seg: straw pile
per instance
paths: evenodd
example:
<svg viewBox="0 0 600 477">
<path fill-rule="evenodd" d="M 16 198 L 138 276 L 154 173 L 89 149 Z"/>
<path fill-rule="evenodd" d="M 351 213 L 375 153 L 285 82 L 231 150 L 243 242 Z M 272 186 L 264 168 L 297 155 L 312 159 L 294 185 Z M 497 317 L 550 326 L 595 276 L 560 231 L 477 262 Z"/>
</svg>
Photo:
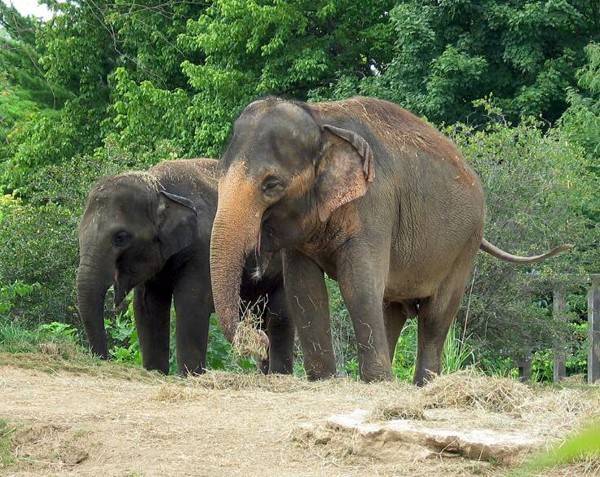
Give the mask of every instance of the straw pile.
<svg viewBox="0 0 600 477">
<path fill-rule="evenodd" d="M 495 413 L 515 416 L 540 413 L 556 416 L 562 415 L 566 417 L 591 412 L 598 403 L 597 397 L 590 399 L 583 389 L 570 387 L 551 390 L 547 387 L 531 387 L 509 378 L 488 376 L 473 369 L 467 369 L 452 374 L 439 376 L 425 386 L 410 393 L 393 393 L 376 404 L 371 416 L 371 420 L 406 419 L 422 419 L 425 410 L 450 408 L 475 410 L 487 413 Z"/>
</svg>

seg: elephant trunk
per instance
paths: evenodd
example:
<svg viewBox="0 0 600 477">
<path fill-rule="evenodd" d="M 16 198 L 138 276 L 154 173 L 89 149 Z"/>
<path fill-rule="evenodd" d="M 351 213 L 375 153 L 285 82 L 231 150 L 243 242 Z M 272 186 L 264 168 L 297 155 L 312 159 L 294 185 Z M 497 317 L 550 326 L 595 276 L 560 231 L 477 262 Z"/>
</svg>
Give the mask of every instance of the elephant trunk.
<svg viewBox="0 0 600 477">
<path fill-rule="evenodd" d="M 233 167 L 219 183 L 218 207 L 213 226 L 211 239 L 210 260 L 211 277 L 214 303 L 224 335 L 232 343 L 239 321 L 240 286 L 246 254 L 258 245 L 262 214 L 265 209 L 257 195 L 256 187 L 245 177 L 243 164 Z"/>
<path fill-rule="evenodd" d="M 96 264 L 102 264 L 102 259 L 87 255 L 82 255 L 77 274 L 77 300 L 79 312 L 85 328 L 88 340 L 92 353 L 103 359 L 108 359 L 107 340 L 104 324 L 104 304 L 105 296 L 111 282 L 111 272 L 108 266 L 101 267 Z"/>
</svg>

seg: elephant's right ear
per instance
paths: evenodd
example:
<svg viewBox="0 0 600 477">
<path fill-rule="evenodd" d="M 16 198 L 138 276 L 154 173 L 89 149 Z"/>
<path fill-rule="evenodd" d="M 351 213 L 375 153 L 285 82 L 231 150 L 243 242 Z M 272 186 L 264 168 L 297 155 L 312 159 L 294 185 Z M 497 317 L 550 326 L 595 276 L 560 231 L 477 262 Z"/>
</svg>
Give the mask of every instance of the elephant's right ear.
<svg viewBox="0 0 600 477">
<path fill-rule="evenodd" d="M 197 213 L 192 202 L 187 198 L 162 190 L 159 195 L 158 214 L 158 237 L 162 256 L 166 259 L 190 245 L 193 241 L 197 224 Z"/>
<path fill-rule="evenodd" d="M 367 141 L 356 132 L 331 125 L 323 125 L 322 130 L 323 138 L 321 156 L 317 170 L 317 192 L 318 200 L 317 207 L 320 220 L 324 222 L 329 218 L 332 212 L 341 206 L 364 195 L 367 191 L 368 183 L 374 181 L 374 161 L 372 151 Z"/>
</svg>

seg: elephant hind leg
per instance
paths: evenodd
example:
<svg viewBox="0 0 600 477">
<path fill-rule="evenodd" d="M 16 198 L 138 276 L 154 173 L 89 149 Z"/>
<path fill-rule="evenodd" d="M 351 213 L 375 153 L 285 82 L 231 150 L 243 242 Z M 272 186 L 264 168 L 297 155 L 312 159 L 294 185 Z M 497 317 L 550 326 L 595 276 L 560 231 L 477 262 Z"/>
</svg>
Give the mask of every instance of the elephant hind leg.
<svg viewBox="0 0 600 477">
<path fill-rule="evenodd" d="M 415 315 L 416 311 L 412 312 L 411 307 L 404 303 L 398 302 L 392 302 L 384 305 L 384 319 L 389 351 L 390 361 L 393 361 L 395 350 L 399 336 L 408 318 Z"/>
<path fill-rule="evenodd" d="M 435 295 L 421 301 L 418 313 L 418 339 L 417 360 L 415 369 L 414 382 L 417 386 L 421 386 L 434 375 L 440 374 L 443 349 L 445 340 L 450 327 L 460 306 L 466 283 L 471 270 L 470 263 L 468 267 L 464 265 L 461 269 L 454 269 L 450 275 L 442 284 Z"/>
</svg>

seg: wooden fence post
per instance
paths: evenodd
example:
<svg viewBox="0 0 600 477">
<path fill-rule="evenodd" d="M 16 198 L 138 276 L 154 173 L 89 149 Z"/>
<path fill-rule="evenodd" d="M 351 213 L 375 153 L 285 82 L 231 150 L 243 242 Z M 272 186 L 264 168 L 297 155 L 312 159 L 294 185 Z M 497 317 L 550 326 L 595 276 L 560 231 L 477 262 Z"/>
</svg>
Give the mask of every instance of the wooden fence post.
<svg viewBox="0 0 600 477">
<path fill-rule="evenodd" d="M 530 381 L 531 377 L 532 369 L 532 354 L 529 350 L 518 362 L 517 364 L 519 372 L 519 382 L 526 382 Z"/>
<path fill-rule="evenodd" d="M 588 367 L 588 383 L 592 384 L 600 380 L 600 274 L 591 274 L 591 286 L 588 292 L 588 322 L 589 344 L 589 351 L 587 367 Z"/>
<path fill-rule="evenodd" d="M 553 381 L 558 382 L 566 376 L 566 361 L 564 348 L 560 342 L 556 342 L 554 346 L 554 362 Z M 566 305 L 566 294 L 563 286 L 557 286 L 553 292 L 553 319 L 559 321 L 566 321 L 565 311 Z"/>
</svg>

